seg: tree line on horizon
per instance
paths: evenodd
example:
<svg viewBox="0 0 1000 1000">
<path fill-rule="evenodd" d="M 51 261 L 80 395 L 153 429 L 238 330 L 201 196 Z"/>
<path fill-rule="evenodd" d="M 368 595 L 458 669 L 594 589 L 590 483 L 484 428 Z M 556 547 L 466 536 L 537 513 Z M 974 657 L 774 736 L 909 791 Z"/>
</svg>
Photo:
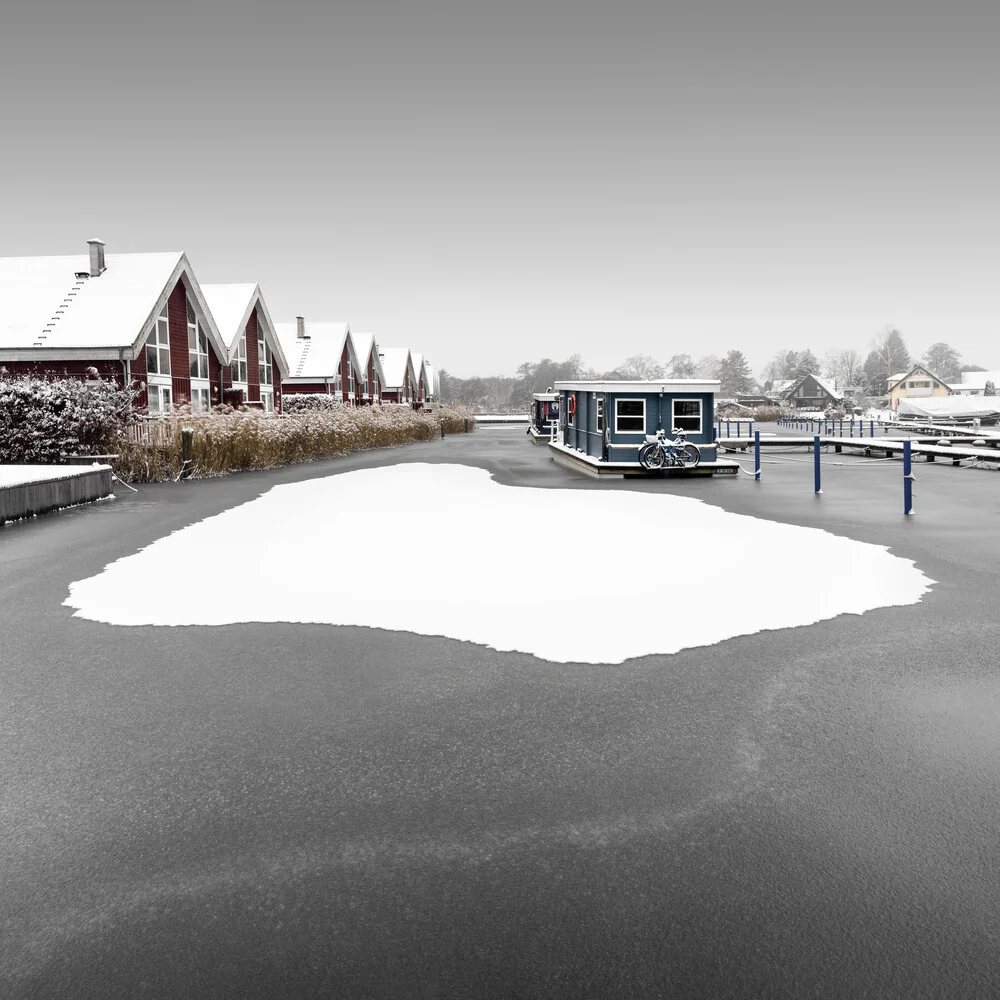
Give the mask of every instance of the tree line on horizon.
<svg viewBox="0 0 1000 1000">
<path fill-rule="evenodd" d="M 768 392 L 779 382 L 813 374 L 835 382 L 840 387 L 853 387 L 861 397 L 884 396 L 888 379 L 921 363 L 945 382 L 957 382 L 962 371 L 986 371 L 981 365 L 964 363 L 958 350 L 944 342 L 935 342 L 919 357 L 911 354 L 899 329 L 888 327 L 875 337 L 866 356 L 854 348 L 831 350 L 820 360 L 811 349 L 779 351 L 761 370 L 756 378 L 743 352 L 735 348 L 720 356 L 709 354 L 695 360 L 689 354 L 674 354 L 664 364 L 647 354 L 631 355 L 615 368 L 604 372 L 587 366 L 579 353 L 559 362 L 548 358 L 520 364 L 513 376 L 500 375 L 457 378 L 444 369 L 440 371 L 441 401 L 487 410 L 520 410 L 528 408 L 533 393 L 547 391 L 558 381 L 634 379 L 645 380 L 694 378 L 717 379 L 721 382 L 719 397 L 726 398 Z"/>
</svg>

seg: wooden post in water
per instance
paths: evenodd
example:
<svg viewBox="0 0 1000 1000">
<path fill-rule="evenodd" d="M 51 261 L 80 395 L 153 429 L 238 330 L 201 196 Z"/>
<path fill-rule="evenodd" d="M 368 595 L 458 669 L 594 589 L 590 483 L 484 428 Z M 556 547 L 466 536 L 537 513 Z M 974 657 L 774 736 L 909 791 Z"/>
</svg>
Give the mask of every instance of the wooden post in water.
<svg viewBox="0 0 1000 1000">
<path fill-rule="evenodd" d="M 180 473 L 180 478 L 185 479 L 190 475 L 191 469 L 193 462 L 193 441 L 194 429 L 187 427 L 183 427 L 181 431 L 181 453 L 182 463 Z"/>
</svg>

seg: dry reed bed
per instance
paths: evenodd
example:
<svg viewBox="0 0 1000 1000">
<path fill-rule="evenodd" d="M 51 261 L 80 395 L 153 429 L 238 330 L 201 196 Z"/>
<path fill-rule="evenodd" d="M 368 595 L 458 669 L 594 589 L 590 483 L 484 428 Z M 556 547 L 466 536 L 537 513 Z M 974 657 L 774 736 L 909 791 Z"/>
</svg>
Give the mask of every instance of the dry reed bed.
<svg viewBox="0 0 1000 1000">
<path fill-rule="evenodd" d="M 310 411 L 278 416 L 251 411 L 188 415 L 168 418 L 154 443 L 142 444 L 122 437 L 117 448 L 116 472 L 128 481 L 151 482 L 177 479 L 182 471 L 182 428 L 190 428 L 193 432 L 190 468 L 184 471 L 194 477 L 215 476 L 237 471 L 269 469 L 296 462 L 313 461 L 360 451 L 396 446 L 435 438 L 444 433 L 464 432 L 475 427 L 471 413 L 461 408 L 443 406 L 430 413 L 416 412 L 407 406 L 385 405 Z"/>
</svg>

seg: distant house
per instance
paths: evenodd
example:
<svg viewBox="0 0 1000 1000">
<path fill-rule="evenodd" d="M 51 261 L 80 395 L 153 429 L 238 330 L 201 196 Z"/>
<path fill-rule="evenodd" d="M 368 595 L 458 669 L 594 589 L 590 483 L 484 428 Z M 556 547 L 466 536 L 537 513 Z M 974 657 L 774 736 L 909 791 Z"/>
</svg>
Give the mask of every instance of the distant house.
<svg viewBox="0 0 1000 1000">
<path fill-rule="evenodd" d="M 258 285 L 254 284 L 219 284 L 202 286 L 202 290 L 217 326 L 226 344 L 230 363 L 223 371 L 223 399 L 235 405 L 258 405 L 266 412 L 281 411 L 281 380 L 289 375 L 289 367 Z"/>
<path fill-rule="evenodd" d="M 783 390 L 783 398 L 786 403 L 799 409 L 822 410 L 843 402 L 844 395 L 831 384 L 816 374 L 809 373 L 792 382 L 791 386 Z"/>
<path fill-rule="evenodd" d="M 364 404 L 376 404 L 381 402 L 382 396 L 382 389 L 385 383 L 385 378 L 378 352 L 378 348 L 374 334 L 368 333 L 351 334 L 358 359 L 361 385 L 362 389 L 359 401 Z"/>
<path fill-rule="evenodd" d="M 764 393 L 774 400 L 781 400 L 789 390 L 795 386 L 797 379 L 774 379 L 764 383 Z"/>
<path fill-rule="evenodd" d="M 142 387 L 135 406 L 152 414 L 164 413 L 172 405 L 190 404 L 193 410 L 206 411 L 221 400 L 224 388 L 223 373 L 229 362 L 226 346 L 184 252 L 107 254 L 102 240 L 88 240 L 88 252 L 82 255 L 0 259 L 0 363 L 9 373 L 51 376 L 102 377 L 123 386 L 135 383 Z"/>
<path fill-rule="evenodd" d="M 427 397 L 427 377 L 426 366 L 422 354 L 418 353 L 411 353 L 415 380 L 414 402 L 421 404 L 425 402 Z"/>
<path fill-rule="evenodd" d="M 414 402 L 417 384 L 417 379 L 411 354 L 408 348 L 388 347 L 379 347 L 379 356 L 385 377 L 385 384 L 382 395 L 383 402 L 408 403 Z"/>
<path fill-rule="evenodd" d="M 916 365 L 908 372 L 891 375 L 887 381 L 887 392 L 891 410 L 897 410 L 900 399 L 935 397 L 943 397 L 951 394 L 950 386 L 922 365 Z"/>
<path fill-rule="evenodd" d="M 987 382 L 992 382 L 995 388 L 1000 390 L 1000 371 L 969 371 L 961 373 L 961 381 L 957 383 L 949 383 L 952 394 L 983 396 L 985 392 Z"/>
<path fill-rule="evenodd" d="M 433 367 L 424 360 L 425 376 L 425 400 L 429 402 L 437 402 L 437 392 L 435 386 L 436 373 Z"/>
<path fill-rule="evenodd" d="M 308 322 L 299 315 L 294 323 L 276 323 L 278 339 L 289 364 L 289 375 L 283 378 L 281 388 L 284 393 L 328 394 L 335 397 L 348 406 L 357 402 L 357 376 L 361 369 L 347 322 Z"/>
</svg>

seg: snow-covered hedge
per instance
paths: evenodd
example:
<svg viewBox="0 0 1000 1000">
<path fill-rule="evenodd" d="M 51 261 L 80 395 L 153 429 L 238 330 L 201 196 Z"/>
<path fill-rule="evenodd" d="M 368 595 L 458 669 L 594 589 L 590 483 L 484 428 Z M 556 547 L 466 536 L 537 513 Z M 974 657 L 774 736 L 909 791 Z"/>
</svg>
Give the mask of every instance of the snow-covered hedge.
<svg viewBox="0 0 1000 1000">
<path fill-rule="evenodd" d="M 297 413 L 320 410 L 324 411 L 345 409 L 344 405 L 341 400 L 329 394 L 293 393 L 285 393 L 282 398 L 282 409 L 285 414 Z"/>
<path fill-rule="evenodd" d="M 443 424 L 446 434 L 474 429 L 471 412 L 460 408 L 443 406 L 431 413 L 417 412 L 406 406 L 380 406 L 346 407 L 270 416 L 257 410 L 239 410 L 228 413 L 194 414 L 152 422 L 148 443 L 123 442 L 119 449 L 120 458 L 117 468 L 122 477 L 136 481 L 159 481 L 178 477 L 182 466 L 182 427 L 193 429 L 191 476 L 219 475 L 235 471 L 272 468 L 294 462 L 317 460 L 374 448 L 388 447 L 440 437 Z"/>
<path fill-rule="evenodd" d="M 120 388 L 110 381 L 69 378 L 8 377 L 0 377 L 0 463 L 58 463 L 65 454 L 101 454 L 114 453 L 130 417 L 134 393 Z"/>
</svg>

